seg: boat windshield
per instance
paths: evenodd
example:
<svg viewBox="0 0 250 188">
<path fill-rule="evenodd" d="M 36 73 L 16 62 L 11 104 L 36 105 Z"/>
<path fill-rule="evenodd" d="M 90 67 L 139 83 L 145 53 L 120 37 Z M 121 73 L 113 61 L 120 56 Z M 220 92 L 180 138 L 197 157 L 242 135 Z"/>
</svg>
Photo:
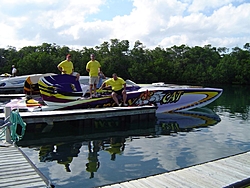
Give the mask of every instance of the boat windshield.
<svg viewBox="0 0 250 188">
<path fill-rule="evenodd" d="M 89 85 L 89 76 L 80 76 L 79 82 L 82 84 Z M 126 80 L 124 81 L 126 81 L 126 85 L 131 86 L 138 86 L 139 88 L 139 85 L 132 81 L 128 79 Z M 103 79 L 104 82 L 106 80 L 110 78 L 108 77 L 107 76 L 106 79 Z"/>
<path fill-rule="evenodd" d="M 132 81 L 128 79 L 126 81 L 126 85 L 129 86 L 134 86 L 141 87 L 139 85 Z"/>
</svg>

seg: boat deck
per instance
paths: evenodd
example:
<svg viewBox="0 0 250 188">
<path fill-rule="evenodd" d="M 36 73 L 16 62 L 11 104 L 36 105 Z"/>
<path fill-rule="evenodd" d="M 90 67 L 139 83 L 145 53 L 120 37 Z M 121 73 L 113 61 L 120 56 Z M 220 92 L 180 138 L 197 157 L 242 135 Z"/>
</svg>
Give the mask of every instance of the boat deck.
<svg viewBox="0 0 250 188">
<path fill-rule="evenodd" d="M 171 188 L 181 187 L 192 188 L 198 188 L 202 187 L 211 188 L 231 187 L 229 188 L 238 187 L 243 187 L 250 184 L 250 152 L 244 153 L 217 160 L 194 166 L 182 169 L 161 174 L 130 181 L 122 182 L 110 185 L 102 186 L 102 188 L 134 188 L 138 187 L 143 188 L 153 188 L 151 187 L 164 188 L 168 187 Z"/>
</svg>

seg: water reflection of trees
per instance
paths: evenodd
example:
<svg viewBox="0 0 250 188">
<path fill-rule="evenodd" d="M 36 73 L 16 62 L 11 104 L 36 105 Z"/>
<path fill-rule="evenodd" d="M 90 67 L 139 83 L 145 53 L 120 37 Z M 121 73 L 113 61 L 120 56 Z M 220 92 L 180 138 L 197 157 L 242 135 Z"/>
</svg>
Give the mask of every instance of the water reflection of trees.
<svg viewBox="0 0 250 188">
<path fill-rule="evenodd" d="M 211 104 L 207 106 L 212 108 L 215 112 L 222 113 L 229 113 L 234 116 L 240 117 L 241 119 L 245 120 L 249 119 L 250 108 L 250 98 L 248 94 L 250 89 L 250 86 L 246 85 L 245 86 L 239 85 L 225 85 L 219 87 L 223 88 L 223 94 L 221 95 L 219 99 L 216 100 Z"/>
</svg>

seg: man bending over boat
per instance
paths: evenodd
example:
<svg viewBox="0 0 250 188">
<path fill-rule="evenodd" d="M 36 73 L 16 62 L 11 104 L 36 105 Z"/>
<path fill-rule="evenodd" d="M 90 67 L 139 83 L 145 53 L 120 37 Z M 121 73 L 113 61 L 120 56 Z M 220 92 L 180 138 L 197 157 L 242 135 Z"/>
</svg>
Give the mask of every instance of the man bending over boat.
<svg viewBox="0 0 250 188">
<path fill-rule="evenodd" d="M 122 104 L 119 104 L 119 102 L 117 96 L 120 95 L 122 96 L 123 100 L 123 106 L 129 106 L 126 103 L 127 98 L 126 89 L 126 83 L 122 78 L 118 77 L 116 73 L 113 73 L 112 78 L 109 79 L 103 82 L 103 83 L 99 89 L 101 90 L 103 87 L 107 86 L 111 86 L 112 88 L 112 93 L 111 95 L 113 99 L 118 106 L 122 106 Z"/>
<path fill-rule="evenodd" d="M 71 75 L 76 76 L 76 80 L 79 80 L 80 74 L 76 72 L 74 72 L 74 68 L 73 64 L 71 60 L 71 56 L 69 53 L 66 57 L 66 60 L 65 60 L 60 63 L 59 63 L 57 67 L 59 71 L 63 74 L 67 74 Z"/>
</svg>

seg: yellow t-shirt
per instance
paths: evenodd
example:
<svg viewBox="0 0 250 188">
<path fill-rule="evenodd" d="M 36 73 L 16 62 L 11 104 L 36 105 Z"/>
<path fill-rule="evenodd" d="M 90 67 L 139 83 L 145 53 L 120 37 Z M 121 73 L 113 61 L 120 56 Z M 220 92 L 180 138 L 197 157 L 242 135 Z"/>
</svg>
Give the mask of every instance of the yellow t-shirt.
<svg viewBox="0 0 250 188">
<path fill-rule="evenodd" d="M 101 66 L 99 62 L 95 60 L 93 61 L 89 61 L 86 66 L 87 67 L 85 68 L 90 70 L 89 75 L 90 76 L 94 77 L 92 76 L 98 76 L 99 69 Z"/>
<path fill-rule="evenodd" d="M 117 76 L 117 80 L 114 80 L 114 78 L 111 78 L 105 81 L 105 84 L 111 86 L 113 91 L 117 91 L 122 89 L 124 84 L 126 83 L 122 78 L 118 77 Z"/>
<path fill-rule="evenodd" d="M 59 64 L 57 65 L 60 67 L 61 67 L 63 71 L 66 71 L 66 73 L 61 73 L 64 74 L 71 74 L 73 72 L 74 66 L 73 68 L 73 63 L 70 61 L 65 60 L 63 61 Z"/>
</svg>

